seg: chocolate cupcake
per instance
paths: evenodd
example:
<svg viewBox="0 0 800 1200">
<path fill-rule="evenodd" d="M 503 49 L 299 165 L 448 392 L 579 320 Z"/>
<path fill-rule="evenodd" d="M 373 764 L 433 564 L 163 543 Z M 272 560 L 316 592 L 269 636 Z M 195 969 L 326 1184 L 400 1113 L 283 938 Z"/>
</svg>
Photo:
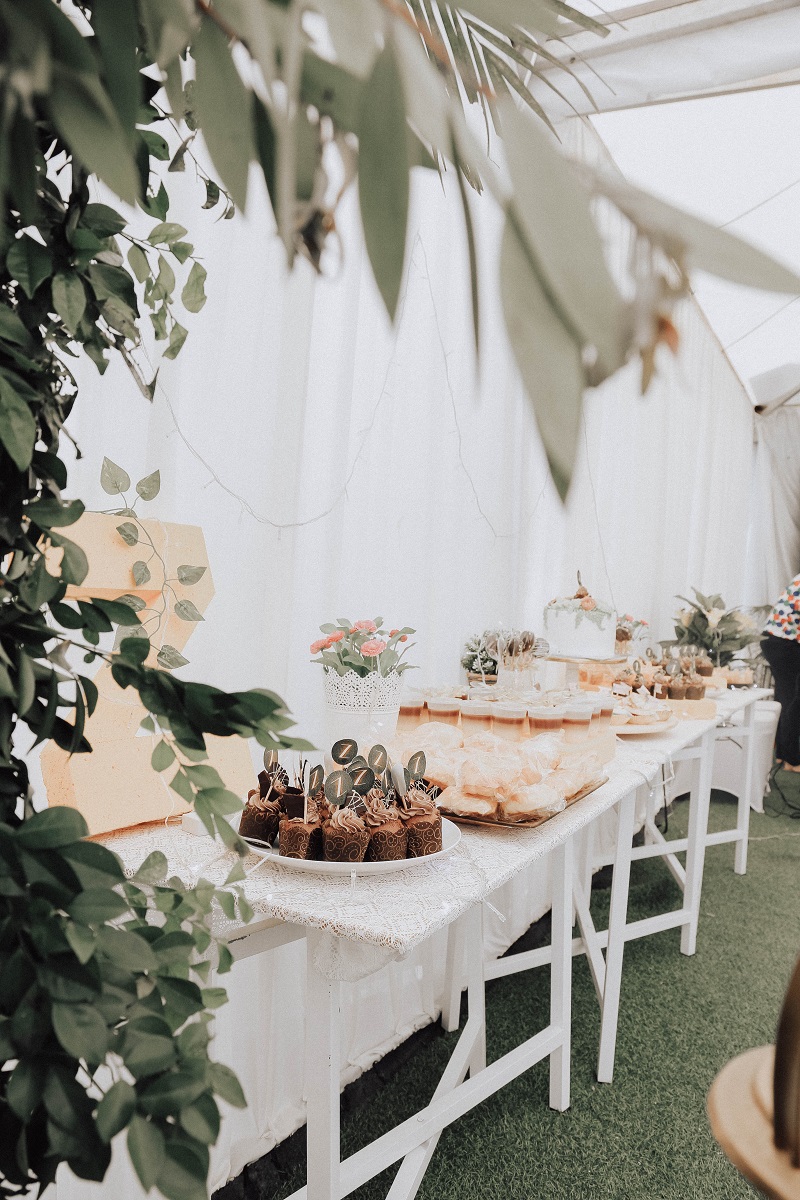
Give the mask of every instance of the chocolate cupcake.
<svg viewBox="0 0 800 1200">
<path fill-rule="evenodd" d="M 695 665 L 696 673 L 701 676 L 706 677 L 712 677 L 714 668 L 711 659 L 706 656 L 702 656 L 697 658 Z"/>
<path fill-rule="evenodd" d="M 674 678 L 669 685 L 668 694 L 670 699 L 675 700 L 682 700 L 686 699 L 686 683 L 681 677 Z"/>
<path fill-rule="evenodd" d="M 442 851 L 442 819 L 438 808 L 425 792 L 418 789 L 411 789 L 406 795 L 403 808 L 399 810 L 407 832 L 408 839 L 407 854 L 409 858 L 421 857 Z"/>
<path fill-rule="evenodd" d="M 665 700 L 669 697 L 670 678 L 666 673 L 658 671 L 654 677 L 652 694 L 656 699 Z"/>
<path fill-rule="evenodd" d="M 303 821 L 302 817 L 281 819 L 279 827 L 279 855 L 287 858 L 320 860 L 323 856 L 323 839 L 322 826 L 318 820 Z"/>
<path fill-rule="evenodd" d="M 239 826 L 239 832 L 242 837 L 256 839 L 270 844 L 278 833 L 279 815 L 279 806 L 277 800 L 264 800 L 256 789 L 249 793 L 247 803 L 241 814 Z"/>
<path fill-rule="evenodd" d="M 323 825 L 323 852 L 325 861 L 338 862 L 360 862 L 364 860 L 370 840 L 370 834 L 363 820 L 350 808 L 340 806 Z"/>
<path fill-rule="evenodd" d="M 387 805 L 381 793 L 375 789 L 365 797 L 366 812 L 362 818 L 370 834 L 370 838 L 365 861 L 387 861 L 407 858 L 407 847 L 408 837 L 406 828 L 395 806 Z"/>
<path fill-rule="evenodd" d="M 695 676 L 690 678 L 687 682 L 686 689 L 686 700 L 702 700 L 705 695 L 706 686 L 699 677 Z"/>
</svg>

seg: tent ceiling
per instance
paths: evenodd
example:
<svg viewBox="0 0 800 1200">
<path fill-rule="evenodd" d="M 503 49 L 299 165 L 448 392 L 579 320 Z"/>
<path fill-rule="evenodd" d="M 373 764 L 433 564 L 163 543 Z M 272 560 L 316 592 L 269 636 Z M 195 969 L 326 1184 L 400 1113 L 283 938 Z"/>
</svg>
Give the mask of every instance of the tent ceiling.
<svg viewBox="0 0 800 1200">
<path fill-rule="evenodd" d="M 795 0 L 666 0 L 624 5 L 598 17 L 595 6 L 586 1 L 580 6 L 610 29 L 606 38 L 571 27 L 561 42 L 548 45 L 591 94 L 591 101 L 568 72 L 554 67 L 547 72 L 548 78 L 566 99 L 562 100 L 544 82 L 537 86 L 537 96 L 553 119 L 560 120 L 579 113 L 606 112 L 673 101 L 800 82 L 800 7 Z"/>
</svg>

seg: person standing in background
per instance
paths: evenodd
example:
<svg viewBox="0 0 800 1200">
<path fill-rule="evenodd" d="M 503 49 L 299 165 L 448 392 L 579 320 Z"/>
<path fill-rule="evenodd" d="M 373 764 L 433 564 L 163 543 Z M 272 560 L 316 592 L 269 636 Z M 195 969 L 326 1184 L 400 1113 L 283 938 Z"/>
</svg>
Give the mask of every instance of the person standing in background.
<svg viewBox="0 0 800 1200">
<path fill-rule="evenodd" d="M 800 575 L 796 575 L 776 603 L 764 627 L 761 650 L 769 665 L 774 679 L 774 698 L 782 705 L 776 737 L 776 755 L 779 766 L 788 771 L 800 772 Z"/>
</svg>

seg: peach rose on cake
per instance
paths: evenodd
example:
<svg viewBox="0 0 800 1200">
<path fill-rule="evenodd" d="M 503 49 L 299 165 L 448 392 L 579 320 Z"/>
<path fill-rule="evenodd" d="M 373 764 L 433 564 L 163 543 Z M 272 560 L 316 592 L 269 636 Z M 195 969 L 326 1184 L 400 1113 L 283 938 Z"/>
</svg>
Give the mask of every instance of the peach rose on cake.
<svg viewBox="0 0 800 1200">
<path fill-rule="evenodd" d="M 592 611 L 597 607 L 596 602 L 591 596 L 585 596 L 580 601 L 581 608 L 586 611 Z"/>
</svg>

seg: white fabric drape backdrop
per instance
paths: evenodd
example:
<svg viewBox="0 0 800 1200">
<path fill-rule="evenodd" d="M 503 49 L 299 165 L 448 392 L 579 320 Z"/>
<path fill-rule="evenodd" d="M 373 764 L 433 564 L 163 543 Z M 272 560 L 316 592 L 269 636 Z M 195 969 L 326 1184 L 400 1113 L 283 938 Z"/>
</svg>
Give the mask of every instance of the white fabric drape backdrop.
<svg viewBox="0 0 800 1200">
<path fill-rule="evenodd" d="M 787 405 L 755 417 L 755 465 L 747 559 L 747 603 L 755 605 L 773 603 L 800 569 L 800 409 L 795 405 Z"/>
<path fill-rule="evenodd" d="M 483 268 L 483 346 L 480 378 L 475 375 L 462 225 L 450 182 L 422 173 L 415 181 L 407 283 L 395 331 L 383 315 L 358 233 L 352 194 L 339 215 L 346 253 L 339 277 L 316 280 L 303 262 L 288 279 L 264 199 L 254 191 L 250 215 L 218 224 L 198 209 L 189 178 L 178 178 L 170 218 L 185 223 L 209 270 L 209 298 L 177 363 L 163 363 L 153 405 L 143 400 L 119 363 L 100 381 L 89 364 L 78 367 L 82 394 L 70 426 L 85 454 L 71 472 L 71 487 L 95 508 L 108 507 L 97 480 L 104 453 L 138 477 L 160 467 L 163 492 L 147 510 L 159 518 L 200 524 L 205 532 L 217 594 L 187 648 L 187 675 L 229 687 L 270 686 L 285 695 L 308 737 L 322 738 L 321 680 L 307 653 L 320 621 L 378 615 L 418 628 L 419 682 L 455 680 L 463 637 L 498 620 L 540 627 L 542 605 L 573 583 L 578 567 L 595 593 L 654 622 L 657 634 L 668 636 L 674 594 L 693 584 L 736 600 L 744 549 L 752 435 L 750 408 L 707 327 L 691 303 L 678 314 L 683 346 L 676 362 L 664 351 L 659 380 L 642 400 L 633 366 L 588 398 L 584 446 L 569 504 L 562 509 L 546 473 L 544 454 L 506 342 L 495 290 L 498 219 L 486 200 L 475 201 Z M 241 1073 L 251 1107 L 227 1121 L 213 1160 L 215 1187 L 303 1121 L 301 1065 L 302 951 L 291 946 L 234 969 L 231 1002 L 218 1019 L 218 1054 Z M 409 959 L 347 988 L 350 1025 L 343 1047 L 343 1080 L 350 1079 L 438 1012 L 443 944 L 435 939 Z M 490 916 L 486 953 L 499 953 L 548 907 L 546 878 L 516 881 L 496 903 L 507 912 L 506 925 Z M 60 1177 L 59 1200 L 138 1192 L 123 1154 L 117 1156 L 107 1183 L 99 1188 Z M 626 253 L 619 229 L 610 254 Z"/>
</svg>

